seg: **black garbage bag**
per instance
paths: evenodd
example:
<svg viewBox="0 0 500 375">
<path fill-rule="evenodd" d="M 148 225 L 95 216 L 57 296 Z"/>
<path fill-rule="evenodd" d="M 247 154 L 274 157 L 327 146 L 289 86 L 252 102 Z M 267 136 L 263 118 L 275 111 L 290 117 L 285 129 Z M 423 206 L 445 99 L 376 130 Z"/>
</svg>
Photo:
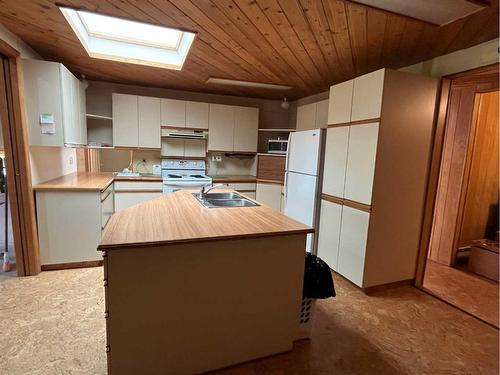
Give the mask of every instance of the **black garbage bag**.
<svg viewBox="0 0 500 375">
<path fill-rule="evenodd" d="M 310 253 L 306 252 L 305 265 L 303 292 L 303 298 L 311 298 L 324 299 L 330 297 L 335 297 L 336 295 L 330 268 L 322 259 Z"/>
</svg>

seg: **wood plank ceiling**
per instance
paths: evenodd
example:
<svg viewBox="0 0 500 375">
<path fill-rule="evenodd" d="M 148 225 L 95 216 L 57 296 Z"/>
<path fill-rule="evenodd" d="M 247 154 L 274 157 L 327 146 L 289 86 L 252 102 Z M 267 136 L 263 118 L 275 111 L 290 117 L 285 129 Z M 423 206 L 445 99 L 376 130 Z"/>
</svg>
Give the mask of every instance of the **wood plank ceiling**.
<svg viewBox="0 0 500 375">
<path fill-rule="evenodd" d="M 93 59 L 88 56 L 55 4 L 57 0 L 0 0 L 0 22 L 26 42 L 44 58 L 64 63 L 74 74 L 85 74 L 89 79 L 186 90 L 276 99 L 286 95 L 291 100 L 327 90 L 330 85 L 382 67 L 398 68 L 487 41 L 498 37 L 498 0 L 493 0 L 491 6 L 470 16 L 440 27 L 345 0 L 61 0 L 56 3 L 111 15 L 198 32 L 197 37 L 182 71 L 178 71 Z M 242 80 L 289 85 L 294 87 L 287 92 L 207 84 L 205 82 L 210 76 Z"/>
</svg>

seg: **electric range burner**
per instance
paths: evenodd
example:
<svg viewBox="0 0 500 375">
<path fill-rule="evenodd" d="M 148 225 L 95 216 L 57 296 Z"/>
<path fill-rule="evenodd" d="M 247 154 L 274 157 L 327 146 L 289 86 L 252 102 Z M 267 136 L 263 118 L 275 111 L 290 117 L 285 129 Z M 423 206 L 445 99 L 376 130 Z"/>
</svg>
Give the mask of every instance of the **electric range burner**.
<svg viewBox="0 0 500 375">
<path fill-rule="evenodd" d="M 166 175 L 169 177 L 167 178 L 182 178 L 182 177 L 181 175 L 171 174 Z"/>
<path fill-rule="evenodd" d="M 194 174 L 196 175 L 191 175 L 188 177 L 197 178 L 206 178 L 206 176 L 198 174 Z"/>
</svg>

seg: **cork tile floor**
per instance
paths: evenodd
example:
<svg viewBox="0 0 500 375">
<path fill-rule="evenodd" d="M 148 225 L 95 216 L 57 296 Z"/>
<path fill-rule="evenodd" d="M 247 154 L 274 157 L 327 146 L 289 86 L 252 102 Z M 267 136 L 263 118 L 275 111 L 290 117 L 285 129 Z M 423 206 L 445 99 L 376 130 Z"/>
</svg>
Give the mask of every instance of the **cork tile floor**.
<svg viewBox="0 0 500 375">
<path fill-rule="evenodd" d="M 313 340 L 296 342 L 293 351 L 216 372 L 214 374 L 226 375 L 365 374 L 498 374 L 498 330 L 410 286 L 406 286 L 381 292 L 367 296 L 341 278 L 336 277 L 338 298 L 319 301 L 313 327 Z M 0 373 L 9 375 L 28 374 L 87 374 L 98 375 L 106 373 L 104 307 L 102 281 L 102 267 L 74 270 L 45 272 L 38 276 L 29 278 L 5 278 L 0 283 Z"/>
</svg>

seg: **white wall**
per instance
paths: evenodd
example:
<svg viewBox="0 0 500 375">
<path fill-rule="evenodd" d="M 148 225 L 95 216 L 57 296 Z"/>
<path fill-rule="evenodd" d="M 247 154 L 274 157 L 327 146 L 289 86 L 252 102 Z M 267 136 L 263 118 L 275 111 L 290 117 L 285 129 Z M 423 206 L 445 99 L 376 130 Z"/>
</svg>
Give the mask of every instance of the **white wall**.
<svg viewBox="0 0 500 375">
<path fill-rule="evenodd" d="M 7 28 L 0 23 L 0 39 L 1 39 L 20 52 L 21 57 L 25 58 L 36 59 L 41 59 L 40 55 L 33 50 L 18 37 L 14 34 L 10 32 Z"/>
<path fill-rule="evenodd" d="M 455 52 L 399 69 L 402 71 L 438 77 L 444 76 L 465 71 L 483 66 L 494 64 L 499 62 L 498 48 L 499 42 L 499 38 L 465 49 L 460 50 Z"/>
<path fill-rule="evenodd" d="M 30 147 L 30 158 L 32 174 L 32 184 L 34 185 L 77 171 L 76 154 L 76 150 L 73 148 L 45 147 Z"/>
</svg>

